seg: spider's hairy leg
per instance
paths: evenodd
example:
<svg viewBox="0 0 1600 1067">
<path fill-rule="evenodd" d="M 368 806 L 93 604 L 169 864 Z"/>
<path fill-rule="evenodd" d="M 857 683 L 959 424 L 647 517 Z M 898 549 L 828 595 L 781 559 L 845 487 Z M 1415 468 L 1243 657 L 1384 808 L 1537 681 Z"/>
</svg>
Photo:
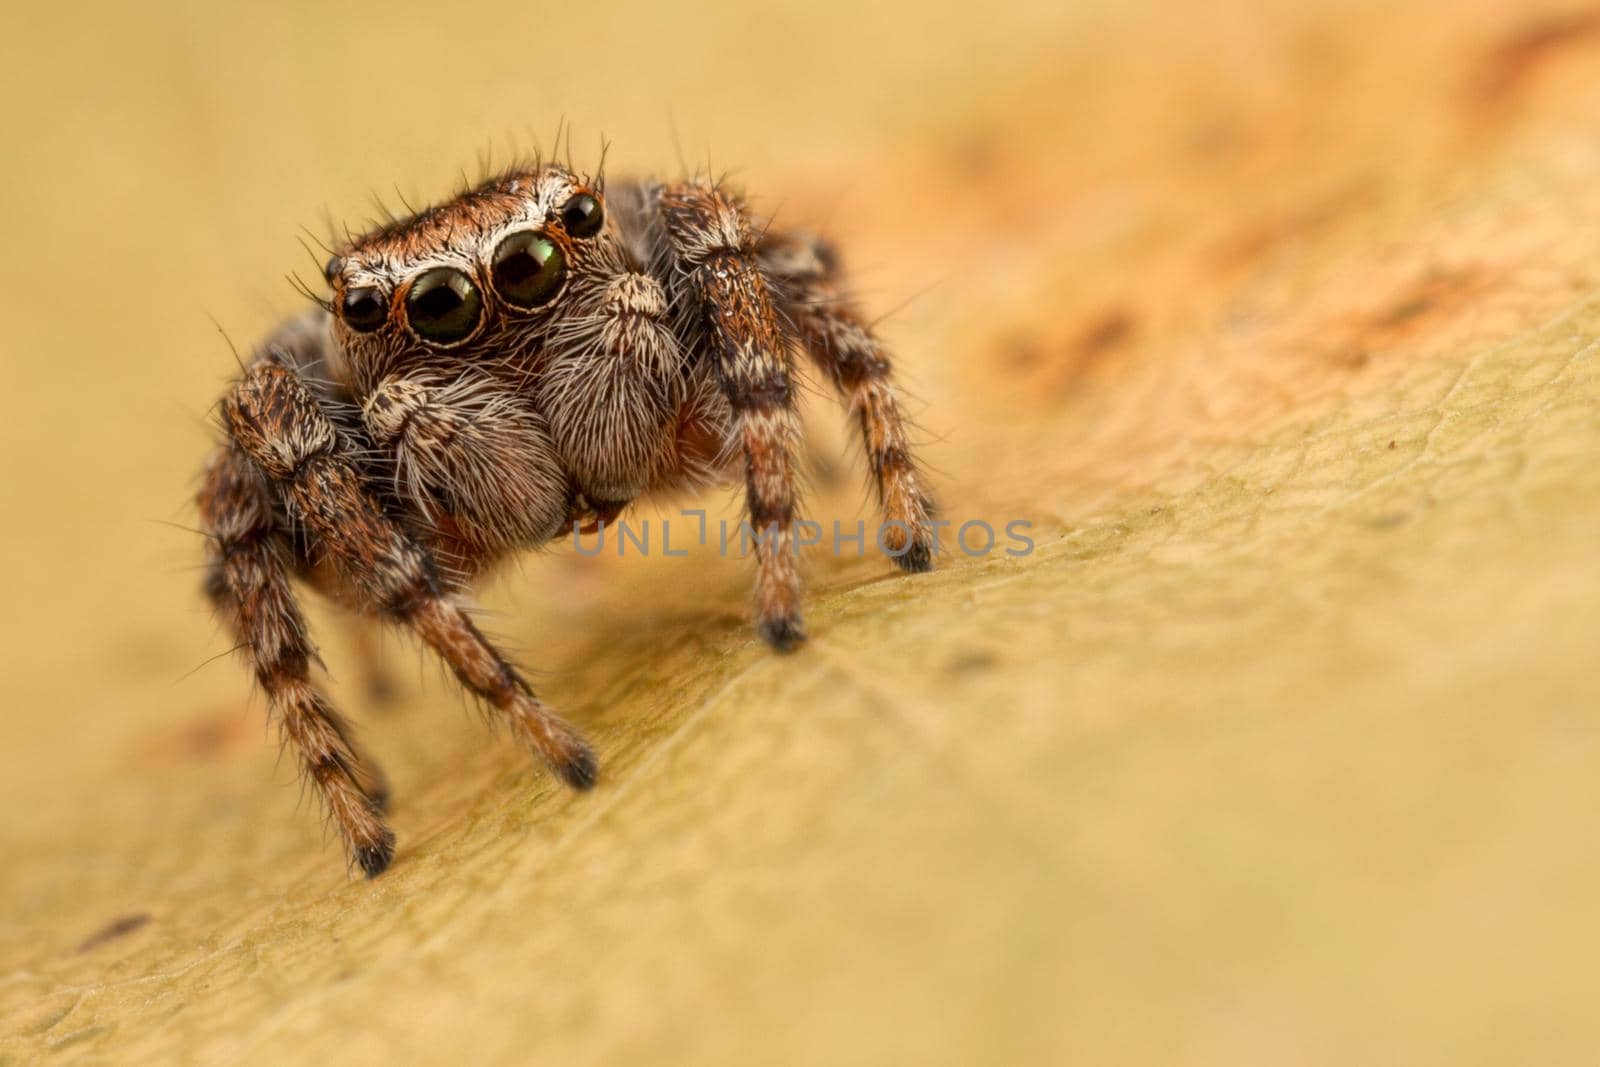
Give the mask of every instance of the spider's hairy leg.
<svg viewBox="0 0 1600 1067">
<path fill-rule="evenodd" d="M 660 209 L 679 264 L 686 274 L 717 368 L 722 388 L 732 409 L 745 460 L 747 507 L 751 526 L 756 533 L 758 632 L 779 651 L 791 650 L 805 639 L 800 613 L 801 583 L 792 539 L 795 504 L 793 455 L 798 434 L 790 385 L 790 340 L 781 328 L 755 257 L 755 241 L 743 206 L 719 189 L 699 182 L 686 182 L 663 189 Z"/>
<path fill-rule="evenodd" d="M 276 720 L 340 832 L 349 856 L 370 879 L 386 869 L 393 855 L 394 837 L 381 816 L 384 794 L 381 779 L 364 766 L 342 720 L 309 679 L 309 665 L 316 655 L 290 585 L 290 549 L 274 518 L 268 492 L 258 472 L 245 455 L 230 445 L 219 450 L 209 465 L 198 501 L 210 557 L 206 584 L 208 594 L 249 655 Z"/>
<path fill-rule="evenodd" d="M 833 249 L 818 239 L 795 234 L 770 234 L 762 241 L 761 262 L 776 291 L 780 307 L 794 327 L 804 348 L 827 375 L 855 415 L 885 522 L 883 541 L 897 564 L 908 573 L 932 570 L 936 506 L 912 451 L 897 402 L 889 356 L 849 296 Z"/>
<path fill-rule="evenodd" d="M 516 735 L 531 745 L 544 762 L 572 788 L 587 789 L 597 781 L 597 764 L 593 753 L 574 728 L 543 706 L 515 668 L 491 645 L 460 607 L 449 599 L 432 556 L 383 510 L 363 484 L 356 466 L 340 450 L 340 440 L 330 420 L 292 369 L 265 359 L 252 366 L 223 402 L 223 417 L 233 439 L 265 475 L 280 487 L 293 514 L 303 522 L 317 549 L 334 568 L 346 592 L 364 607 L 406 624 L 445 660 L 462 684 L 504 713 Z"/>
</svg>

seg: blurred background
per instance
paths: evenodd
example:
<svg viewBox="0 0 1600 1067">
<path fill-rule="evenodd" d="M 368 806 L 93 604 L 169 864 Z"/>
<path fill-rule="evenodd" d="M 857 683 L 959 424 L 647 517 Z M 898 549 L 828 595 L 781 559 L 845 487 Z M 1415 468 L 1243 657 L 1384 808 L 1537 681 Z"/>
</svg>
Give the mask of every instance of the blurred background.
<svg viewBox="0 0 1600 1067">
<path fill-rule="evenodd" d="M 1600 335 L 1600 8 L 1538 0 L 1225 0 L 1196 9 L 1152 0 L 965 4 L 869 4 L 60 5 L 13 12 L 0 46 L 3 217 L 0 625 L 0 1062 L 365 1061 L 803 1063 L 1581 1063 L 1597 1048 L 1597 700 Z M 317 241 L 552 141 L 561 128 L 580 167 L 607 155 L 610 174 L 727 170 L 761 209 L 832 235 L 892 347 L 950 518 L 1031 521 L 1038 549 L 1027 558 L 951 559 L 914 580 L 873 559 L 810 558 L 812 645 L 794 658 L 768 655 L 749 633 L 747 563 L 736 559 L 582 559 L 563 546 L 514 566 L 484 591 L 488 626 L 531 667 L 536 686 L 595 740 L 606 769 L 594 795 L 567 796 L 475 715 L 409 640 L 390 637 L 383 656 L 404 682 L 397 707 L 372 706 L 339 616 L 313 608 L 333 693 L 394 781 L 399 855 L 377 883 L 350 880 L 201 598 L 191 497 L 235 356 L 303 302 L 287 277 L 317 278 Z M 812 518 L 871 518 L 863 470 L 832 398 L 812 391 Z M 691 501 L 734 516 L 735 493 Z"/>
</svg>

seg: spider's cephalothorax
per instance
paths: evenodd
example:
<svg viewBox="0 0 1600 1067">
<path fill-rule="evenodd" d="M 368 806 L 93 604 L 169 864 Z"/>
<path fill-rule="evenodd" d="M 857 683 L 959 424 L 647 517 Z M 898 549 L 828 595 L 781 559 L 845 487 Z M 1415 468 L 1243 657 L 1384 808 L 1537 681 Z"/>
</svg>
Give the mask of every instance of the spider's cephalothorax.
<svg viewBox="0 0 1600 1067">
<path fill-rule="evenodd" d="M 833 251 L 812 238 L 767 230 L 726 188 L 707 182 L 602 184 L 547 164 L 507 173 L 434 208 L 355 239 L 326 264 L 331 299 L 274 333 L 221 402 L 224 441 L 209 464 L 198 501 L 211 552 L 207 590 L 241 641 L 279 721 L 357 864 L 371 877 L 389 865 L 394 840 L 382 817 L 384 788 L 309 674 L 315 654 L 289 581 L 302 577 L 356 610 L 408 626 L 446 661 L 464 686 L 496 708 L 562 780 L 582 790 L 596 781 L 597 761 L 577 732 L 540 703 L 517 670 L 486 640 L 457 602 L 473 578 L 508 552 L 542 544 L 574 525 L 609 519 L 643 493 L 699 484 L 742 469 L 750 526 L 764 535 L 756 540 L 758 630 L 780 651 L 801 643 L 800 584 L 793 550 L 795 425 L 791 363 L 806 352 L 847 399 L 859 423 L 885 519 L 884 544 L 907 571 L 932 566 L 932 502 L 910 452 L 882 348 L 845 295 Z"/>
</svg>

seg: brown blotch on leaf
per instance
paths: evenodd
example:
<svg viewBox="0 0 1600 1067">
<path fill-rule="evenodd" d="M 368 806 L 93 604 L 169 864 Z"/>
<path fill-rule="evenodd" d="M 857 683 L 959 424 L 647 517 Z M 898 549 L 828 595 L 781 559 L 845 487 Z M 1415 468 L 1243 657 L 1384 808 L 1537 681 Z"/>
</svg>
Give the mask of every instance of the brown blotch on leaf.
<svg viewBox="0 0 1600 1067">
<path fill-rule="evenodd" d="M 1080 364 L 1089 362 L 1126 342 L 1134 332 L 1136 325 L 1135 317 L 1127 310 L 1118 308 L 1107 311 L 1088 325 L 1079 335 L 1072 348 Z"/>
<path fill-rule="evenodd" d="M 1482 288 L 1475 272 L 1470 270 L 1440 270 L 1429 273 L 1399 299 L 1376 317 L 1370 325 L 1372 332 L 1389 337 L 1406 336 L 1424 326 L 1427 321 L 1449 313 L 1465 304 L 1473 294 Z"/>
<path fill-rule="evenodd" d="M 1467 102 L 1474 107 L 1501 106 L 1514 102 L 1540 67 L 1555 55 L 1600 34 L 1600 9 L 1547 16 L 1526 24 L 1499 40 L 1488 52 L 1472 74 Z"/>
<path fill-rule="evenodd" d="M 1286 210 L 1273 213 L 1225 238 L 1217 245 L 1209 258 L 1211 268 L 1222 273 L 1234 273 L 1245 269 L 1280 245 L 1321 232 L 1358 206 L 1371 195 L 1370 186 L 1365 181 L 1348 184 L 1322 196 Z"/>
<path fill-rule="evenodd" d="M 1052 372 L 1053 384 L 1058 388 L 1070 387 L 1093 372 L 1106 356 L 1127 344 L 1137 330 L 1138 321 L 1134 313 L 1124 308 L 1117 307 L 1106 310 L 1087 322 L 1069 342 L 1062 361 Z"/>
<path fill-rule="evenodd" d="M 1242 124 L 1230 117 L 1218 116 L 1197 123 L 1190 131 L 1186 139 L 1187 148 L 1197 158 L 1208 161 L 1226 160 L 1238 156 L 1248 144 L 1249 137 Z"/>
<path fill-rule="evenodd" d="M 1352 369 L 1359 369 L 1370 363 L 1375 352 L 1425 341 L 1429 333 L 1445 326 L 1456 312 L 1470 305 L 1473 298 L 1484 289 L 1481 275 L 1473 270 L 1437 270 L 1429 273 L 1387 306 L 1358 320 L 1347 330 L 1345 340 L 1333 353 L 1335 362 Z"/>
<path fill-rule="evenodd" d="M 1004 337 L 998 344 L 998 354 L 1007 365 L 1016 370 L 1028 370 L 1036 368 L 1044 362 L 1049 351 L 1046 346 L 1035 334 L 1018 332 Z"/>
<path fill-rule="evenodd" d="M 249 717 L 237 713 L 229 715 L 209 717 L 186 726 L 181 735 L 183 747 L 187 753 L 203 759 L 215 756 L 246 741 L 253 741 L 256 737 Z"/>
<path fill-rule="evenodd" d="M 984 650 L 977 650 L 964 652 L 952 658 L 946 665 L 946 672 L 952 675 L 960 675 L 983 672 L 995 668 L 999 663 L 999 659 L 991 652 Z"/>
<path fill-rule="evenodd" d="M 106 943 L 127 935 L 143 927 L 151 921 L 151 916 L 147 913 L 132 913 L 115 919 L 83 940 L 76 950 L 81 953 L 90 951 Z"/>
<path fill-rule="evenodd" d="M 1060 330 L 1053 330 L 1043 337 L 1038 333 L 1020 331 L 1010 334 L 999 342 L 996 356 L 1012 369 L 1023 374 L 1033 374 L 1032 387 L 1049 392 L 1057 392 L 1071 387 L 1094 370 L 1106 356 L 1129 343 L 1139 328 L 1137 313 L 1121 306 L 1104 309 L 1076 327 L 1065 327 L 1065 337 Z"/>
<path fill-rule="evenodd" d="M 956 139 L 950 154 L 950 160 L 956 170 L 965 180 L 980 183 L 994 178 L 1001 168 L 1003 141 L 997 130 L 989 127 L 981 127 L 969 131 L 963 136 Z"/>
</svg>

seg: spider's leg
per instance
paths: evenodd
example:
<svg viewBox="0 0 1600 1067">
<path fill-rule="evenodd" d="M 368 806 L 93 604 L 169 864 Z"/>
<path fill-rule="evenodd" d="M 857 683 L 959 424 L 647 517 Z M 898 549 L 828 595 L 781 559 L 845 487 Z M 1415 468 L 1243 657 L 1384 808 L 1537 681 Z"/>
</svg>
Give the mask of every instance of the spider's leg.
<svg viewBox="0 0 1600 1067">
<path fill-rule="evenodd" d="M 901 568 L 914 572 L 931 570 L 935 538 L 932 523 L 937 511 L 925 478 L 917 465 L 898 406 L 888 354 L 848 296 L 832 249 L 817 239 L 788 234 L 770 234 L 761 241 L 760 262 L 772 284 L 780 309 L 793 325 L 804 348 L 827 375 L 855 415 L 884 518 L 883 542 Z"/>
<path fill-rule="evenodd" d="M 308 389 L 289 368 L 269 359 L 254 364 L 223 402 L 223 419 L 235 442 L 280 490 L 292 514 L 304 524 L 321 556 L 331 563 L 345 590 L 361 607 L 406 624 L 443 658 L 463 685 L 503 713 L 514 730 L 569 787 L 584 789 L 593 785 L 597 776 L 596 758 L 576 730 L 541 704 L 520 674 L 489 642 L 447 593 L 431 554 L 388 515 L 364 485 L 354 462 L 340 451 L 338 434 Z"/>
<path fill-rule="evenodd" d="M 363 764 L 343 721 L 310 680 L 309 667 L 316 654 L 290 585 L 291 549 L 275 518 L 269 493 L 259 473 L 244 454 L 230 445 L 219 450 L 210 463 L 199 498 L 201 518 L 209 538 L 207 592 L 249 656 L 281 730 L 325 804 L 344 841 L 348 854 L 370 879 L 388 868 L 395 839 L 382 818 L 383 780 Z"/>
<path fill-rule="evenodd" d="M 755 257 L 755 240 L 742 205 L 716 187 L 689 181 L 662 190 L 661 211 L 679 267 L 684 271 L 726 397 L 733 412 L 745 462 L 747 513 L 756 537 L 758 630 L 777 650 L 789 650 L 804 640 L 800 609 L 801 583 L 792 540 L 795 500 L 793 452 L 798 435 L 790 386 L 790 341 L 780 326 Z"/>
</svg>

